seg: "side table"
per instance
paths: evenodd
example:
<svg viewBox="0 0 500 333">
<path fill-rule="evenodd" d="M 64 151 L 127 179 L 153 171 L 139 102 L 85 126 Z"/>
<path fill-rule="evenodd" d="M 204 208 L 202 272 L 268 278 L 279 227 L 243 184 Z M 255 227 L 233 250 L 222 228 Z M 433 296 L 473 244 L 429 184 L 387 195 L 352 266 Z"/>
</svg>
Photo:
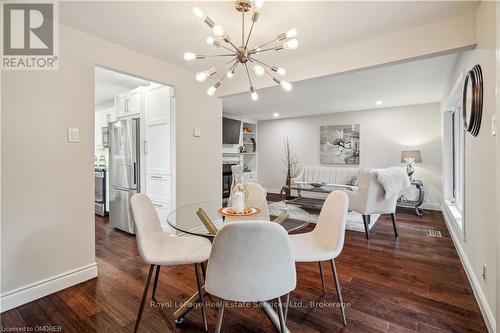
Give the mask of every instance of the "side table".
<svg viewBox="0 0 500 333">
<path fill-rule="evenodd" d="M 414 209 L 417 216 L 421 216 L 423 215 L 423 211 L 421 207 L 422 203 L 423 203 L 424 199 L 425 190 L 422 181 L 414 179 L 411 180 L 411 185 L 416 187 L 418 191 L 418 195 L 416 200 L 409 200 L 403 195 L 397 199 L 397 207 L 406 208 L 410 208 Z"/>
</svg>

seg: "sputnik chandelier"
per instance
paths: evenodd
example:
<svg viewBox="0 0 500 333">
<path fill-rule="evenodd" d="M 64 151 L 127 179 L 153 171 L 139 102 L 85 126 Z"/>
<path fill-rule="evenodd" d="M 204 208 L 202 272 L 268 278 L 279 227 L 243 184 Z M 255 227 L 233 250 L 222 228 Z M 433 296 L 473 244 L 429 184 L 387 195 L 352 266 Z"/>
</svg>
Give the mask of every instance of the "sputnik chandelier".
<svg viewBox="0 0 500 333">
<path fill-rule="evenodd" d="M 279 78 L 277 75 L 284 76 L 287 71 L 283 68 L 269 65 L 257 59 L 256 56 L 261 53 L 273 50 L 278 51 L 282 50 L 295 49 L 298 47 L 298 41 L 294 38 L 297 34 L 297 29 L 291 29 L 285 33 L 277 35 L 274 39 L 255 48 L 250 48 L 248 45 L 254 26 L 259 17 L 263 2 L 262 0 L 237 0 L 235 3 L 235 9 L 242 14 L 242 26 L 241 45 L 237 47 L 221 26 L 216 24 L 198 7 L 193 8 L 194 15 L 201 19 L 212 31 L 215 37 L 209 36 L 206 40 L 209 45 L 229 51 L 229 53 L 225 53 L 212 55 L 198 54 L 187 51 L 184 55 L 184 60 L 190 61 L 212 57 L 228 57 L 231 59 L 223 64 L 216 66 L 205 71 L 196 73 L 196 80 L 202 82 L 220 72 L 224 73 L 213 85 L 208 88 L 207 94 L 213 96 L 218 88 L 221 86 L 224 79 L 231 79 L 234 75 L 235 71 L 240 64 L 244 67 L 249 83 L 249 87 L 251 98 L 254 101 L 258 99 L 258 95 L 254 88 L 248 67 L 251 66 L 256 76 L 263 76 L 267 74 L 271 79 L 282 87 L 286 91 L 292 90 L 292 85 L 288 82 Z M 251 25 L 247 36 L 245 36 L 245 13 L 252 9 L 253 4 L 254 9 L 251 19 Z"/>
</svg>

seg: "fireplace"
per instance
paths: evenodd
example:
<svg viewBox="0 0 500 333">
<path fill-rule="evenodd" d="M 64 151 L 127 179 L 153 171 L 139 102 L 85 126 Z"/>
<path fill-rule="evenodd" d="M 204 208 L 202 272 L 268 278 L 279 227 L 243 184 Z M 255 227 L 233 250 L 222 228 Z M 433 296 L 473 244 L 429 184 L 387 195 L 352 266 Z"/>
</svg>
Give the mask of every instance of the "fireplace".
<svg viewBox="0 0 500 333">
<path fill-rule="evenodd" d="M 222 173 L 222 196 L 223 202 L 225 205 L 228 201 L 230 194 L 232 179 L 232 174 L 231 167 L 235 165 L 238 165 L 240 163 L 232 162 L 225 162 L 224 164 L 223 162 Z"/>
</svg>

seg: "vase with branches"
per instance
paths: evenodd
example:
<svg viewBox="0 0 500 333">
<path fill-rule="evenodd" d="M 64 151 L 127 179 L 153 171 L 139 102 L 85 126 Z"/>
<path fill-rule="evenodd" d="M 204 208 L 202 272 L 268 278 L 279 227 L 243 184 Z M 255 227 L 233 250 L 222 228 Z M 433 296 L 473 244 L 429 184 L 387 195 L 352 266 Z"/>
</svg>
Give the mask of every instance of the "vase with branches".
<svg viewBox="0 0 500 333">
<path fill-rule="evenodd" d="M 291 193 L 290 189 L 291 183 L 291 179 L 297 176 L 298 166 L 298 157 L 291 151 L 290 146 L 289 140 L 287 136 L 283 137 L 284 147 L 284 155 L 283 162 L 286 168 L 285 174 L 286 172 L 286 182 L 285 184 L 287 188 L 285 191 L 286 200 L 291 198 Z"/>
</svg>

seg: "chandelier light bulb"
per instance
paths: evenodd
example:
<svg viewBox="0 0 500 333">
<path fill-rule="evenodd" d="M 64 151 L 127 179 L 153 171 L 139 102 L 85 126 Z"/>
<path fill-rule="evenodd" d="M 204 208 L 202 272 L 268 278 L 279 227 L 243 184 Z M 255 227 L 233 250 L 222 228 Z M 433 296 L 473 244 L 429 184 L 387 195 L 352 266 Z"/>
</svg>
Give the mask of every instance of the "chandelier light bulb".
<svg viewBox="0 0 500 333">
<path fill-rule="evenodd" d="M 264 3 L 264 1 L 262 0 L 255 0 L 254 2 L 255 6 L 257 9 L 261 9 Z"/>
<path fill-rule="evenodd" d="M 209 75 L 205 72 L 200 72 L 196 73 L 196 80 L 199 82 L 203 82 L 207 79 Z"/>
<path fill-rule="evenodd" d="M 262 66 L 258 65 L 254 65 L 253 69 L 255 73 L 255 75 L 259 76 L 260 77 L 264 75 L 265 75 L 265 70 Z"/>
<path fill-rule="evenodd" d="M 251 88 L 250 86 L 251 98 L 254 101 L 258 100 L 258 95 L 253 86 Z"/>
<path fill-rule="evenodd" d="M 290 30 L 286 32 L 286 37 L 288 38 L 292 38 L 296 37 L 298 33 L 297 29 L 293 28 L 291 29 Z"/>
<path fill-rule="evenodd" d="M 213 86 L 212 86 L 207 89 L 207 93 L 209 96 L 213 96 L 215 93 L 217 89 L 218 88 L 216 88 Z"/>
<path fill-rule="evenodd" d="M 291 39 L 283 44 L 283 48 L 289 50 L 293 49 L 297 49 L 298 45 L 298 40 L 296 39 Z"/>
<path fill-rule="evenodd" d="M 277 73 L 282 76 L 286 75 L 286 69 L 284 68 L 278 67 L 276 70 Z"/>
<path fill-rule="evenodd" d="M 207 36 L 206 42 L 210 45 L 214 45 L 215 39 L 214 37 L 210 36 L 208 38 Z"/>
<path fill-rule="evenodd" d="M 216 25 L 214 26 L 213 26 L 212 30 L 215 35 L 219 37 L 220 37 L 224 36 L 225 32 L 221 25 Z"/>
<path fill-rule="evenodd" d="M 234 76 L 234 70 L 230 71 L 226 74 L 226 76 L 229 80 L 230 79 Z"/>
<path fill-rule="evenodd" d="M 193 10 L 192 9 L 194 15 L 199 18 L 203 20 L 206 18 L 206 17 L 203 11 L 198 7 L 194 7 Z"/>
<path fill-rule="evenodd" d="M 184 59 L 187 61 L 191 61 L 196 59 L 196 54 L 191 52 L 188 52 L 184 53 Z"/>
<path fill-rule="evenodd" d="M 290 91 L 292 90 L 292 86 L 291 83 L 290 83 L 286 81 L 282 80 L 281 82 L 280 80 L 280 86 L 286 91 Z"/>
</svg>

